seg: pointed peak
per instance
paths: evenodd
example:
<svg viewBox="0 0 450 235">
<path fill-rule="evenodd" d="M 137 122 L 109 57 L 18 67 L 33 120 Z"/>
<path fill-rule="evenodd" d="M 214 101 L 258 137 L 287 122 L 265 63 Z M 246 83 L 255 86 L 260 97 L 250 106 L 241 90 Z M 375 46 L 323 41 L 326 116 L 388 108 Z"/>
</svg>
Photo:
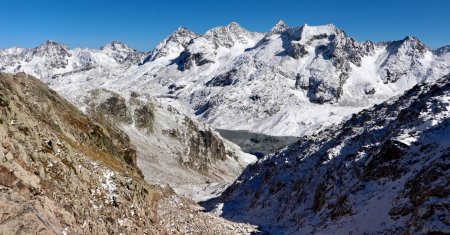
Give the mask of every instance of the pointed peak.
<svg viewBox="0 0 450 235">
<path fill-rule="evenodd" d="M 239 24 L 235 22 L 232 22 L 224 26 L 219 26 L 211 29 L 206 32 L 206 34 L 208 34 L 212 32 L 222 32 L 231 31 L 236 32 L 243 31 L 247 31 L 246 29 L 242 28 Z"/>
<path fill-rule="evenodd" d="M 409 35 L 405 37 L 402 41 L 419 41 L 419 39 L 418 38 L 414 36 Z"/>
<path fill-rule="evenodd" d="M 218 35 L 235 34 L 233 35 L 240 34 L 246 34 L 250 32 L 243 28 L 236 22 L 232 22 L 227 25 L 223 26 L 219 26 L 211 29 L 207 31 L 204 35 L 205 35 L 208 37 L 216 35 L 217 36 Z"/>
<path fill-rule="evenodd" d="M 192 34 L 196 34 L 187 28 L 183 26 L 179 26 L 175 32 L 172 34 L 180 33 L 185 34 L 187 33 Z"/>
<path fill-rule="evenodd" d="M 203 37 L 212 42 L 217 46 L 221 46 L 227 48 L 235 47 L 236 43 L 244 44 L 248 44 L 254 40 L 259 40 L 259 34 L 254 32 L 249 31 L 240 26 L 237 22 L 232 22 L 227 25 L 215 27 L 207 31 L 203 36 Z"/>
<path fill-rule="evenodd" d="M 415 44 L 420 45 L 426 47 L 424 43 L 420 41 L 417 37 L 413 36 L 406 36 L 404 39 L 400 40 L 400 42 L 402 45 L 406 45 L 410 44 L 417 45 Z"/>
<path fill-rule="evenodd" d="M 36 49 L 46 49 L 46 50 L 50 48 L 57 48 L 68 49 L 67 46 L 61 43 L 51 40 L 46 40 L 45 42 L 35 48 Z"/>
<path fill-rule="evenodd" d="M 197 34 L 191 31 L 185 27 L 183 26 L 179 26 L 174 32 L 170 34 L 168 38 L 177 37 L 196 37 Z"/>
<path fill-rule="evenodd" d="M 41 46 L 49 46 L 62 45 L 62 44 L 52 40 L 46 40 L 45 42 L 40 45 Z"/>
<path fill-rule="evenodd" d="M 288 28 L 288 26 L 284 21 L 280 19 L 280 20 L 277 21 L 277 22 L 272 28 L 270 32 L 272 34 L 282 33 L 284 31 Z"/>
<path fill-rule="evenodd" d="M 248 30 L 244 28 L 239 24 L 235 22 L 230 22 L 232 23 L 229 23 L 226 27 L 228 30 L 236 33 L 244 33 L 249 32 Z"/>
<path fill-rule="evenodd" d="M 108 49 L 115 50 L 130 50 L 130 48 L 125 44 L 119 41 L 115 40 L 107 44 L 102 47 L 101 46 L 101 50 L 110 50 Z"/>
<path fill-rule="evenodd" d="M 447 45 L 436 49 L 435 51 L 434 49 L 434 53 L 438 55 L 439 56 L 441 56 L 445 54 L 450 53 L 450 45 Z"/>
<path fill-rule="evenodd" d="M 397 53 L 399 50 L 399 48 L 403 48 L 407 51 L 412 50 L 417 51 L 421 54 L 425 53 L 427 51 L 431 51 L 431 49 L 417 38 L 418 37 L 411 36 L 407 36 L 401 40 L 387 42 L 388 51 L 389 50 Z"/>
<path fill-rule="evenodd" d="M 281 19 L 279 19 L 275 25 L 274 24 L 273 28 L 284 28 L 282 29 L 288 28 L 288 25 Z"/>
<path fill-rule="evenodd" d="M 179 26 L 175 31 L 170 34 L 156 46 L 147 58 L 144 59 L 143 63 L 145 63 L 156 60 L 156 59 L 165 57 L 170 56 L 178 55 L 183 51 L 190 41 L 198 37 L 198 34 L 195 33 L 183 26 Z"/>
<path fill-rule="evenodd" d="M 110 43 L 112 45 L 117 45 L 126 46 L 126 44 L 125 44 L 120 41 L 115 40 Z"/>
<path fill-rule="evenodd" d="M 413 44 L 423 44 L 417 37 L 408 35 L 409 36 L 407 36 L 400 40 L 391 41 L 385 42 L 392 47 L 398 47 Z"/>
<path fill-rule="evenodd" d="M 285 20 L 279 19 L 276 24 L 277 25 L 285 25 L 287 24 L 283 21 Z"/>
<path fill-rule="evenodd" d="M 224 26 L 219 26 L 211 29 L 206 32 L 219 32 L 228 30 L 229 31 L 246 31 L 245 29 L 241 27 L 238 23 L 234 22 L 232 22 Z"/>
<path fill-rule="evenodd" d="M 241 27 L 238 23 L 234 22 L 233 22 L 230 23 L 226 26 L 229 28 L 238 28 L 236 27 L 241 28 Z"/>
<path fill-rule="evenodd" d="M 180 32 L 189 31 L 186 27 L 182 26 L 179 26 L 176 30 L 175 32 Z"/>
<path fill-rule="evenodd" d="M 70 56 L 69 49 L 68 47 L 63 44 L 50 40 L 46 41 L 40 45 L 28 51 L 34 55 L 41 56 L 53 56 L 57 55 L 59 57 L 66 56 Z"/>
</svg>

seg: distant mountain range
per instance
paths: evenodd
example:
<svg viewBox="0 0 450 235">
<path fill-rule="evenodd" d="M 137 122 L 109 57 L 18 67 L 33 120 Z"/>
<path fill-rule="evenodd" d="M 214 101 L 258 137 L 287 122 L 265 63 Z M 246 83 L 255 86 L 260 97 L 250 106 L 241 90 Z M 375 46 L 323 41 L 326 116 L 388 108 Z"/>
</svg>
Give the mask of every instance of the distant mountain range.
<svg viewBox="0 0 450 235">
<path fill-rule="evenodd" d="M 134 50 L 119 42 L 110 43 L 99 50 L 78 48 L 70 49 L 59 43 L 48 41 L 34 49 L 13 48 L 0 50 L 0 70 L 7 72 L 21 71 L 37 76 L 66 97 L 73 96 L 71 100 L 79 100 L 87 90 L 100 87 L 119 92 L 125 92 L 132 89 L 140 93 L 150 94 L 158 98 L 160 102 L 176 103 L 182 109 L 217 128 L 232 130 L 242 130 L 280 136 L 301 136 L 338 122 L 346 116 L 400 94 L 418 83 L 435 80 L 450 72 L 450 54 L 447 46 L 434 50 L 430 49 L 416 38 L 408 36 L 398 41 L 375 43 L 370 41 L 359 42 L 349 37 L 335 25 L 289 27 L 280 20 L 268 33 L 249 32 L 236 23 L 214 28 L 200 35 L 181 27 L 157 45 L 155 49 L 146 53 Z"/>
</svg>

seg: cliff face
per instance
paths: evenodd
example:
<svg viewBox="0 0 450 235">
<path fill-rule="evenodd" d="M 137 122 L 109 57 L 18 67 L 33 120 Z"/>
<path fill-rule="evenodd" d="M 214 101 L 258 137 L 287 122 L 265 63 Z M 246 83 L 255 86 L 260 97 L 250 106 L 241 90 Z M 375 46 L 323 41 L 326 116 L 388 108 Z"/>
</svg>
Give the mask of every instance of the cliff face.
<svg viewBox="0 0 450 235">
<path fill-rule="evenodd" d="M 168 232 L 193 233 L 227 231 L 224 226 L 230 226 L 229 233 L 252 230 L 251 226 L 235 224 L 198 211 L 190 200 L 176 196 L 170 188 L 162 188 L 150 185 L 144 181 L 141 173 L 136 166 L 136 152 L 131 148 L 128 136 L 113 125 L 102 122 L 94 123 L 74 107 L 35 78 L 20 73 L 16 75 L 0 74 L 0 212 L 0 233 L 16 233 L 59 234 L 63 233 L 88 234 L 116 234 L 120 233 L 155 234 Z M 192 213 L 199 214 L 187 224 L 187 219 Z"/>
</svg>

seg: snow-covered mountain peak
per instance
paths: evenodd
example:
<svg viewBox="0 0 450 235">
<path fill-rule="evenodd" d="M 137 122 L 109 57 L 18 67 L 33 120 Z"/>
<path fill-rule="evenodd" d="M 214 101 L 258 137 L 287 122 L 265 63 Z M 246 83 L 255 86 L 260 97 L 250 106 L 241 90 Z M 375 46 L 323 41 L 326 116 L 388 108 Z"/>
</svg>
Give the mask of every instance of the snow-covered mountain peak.
<svg viewBox="0 0 450 235">
<path fill-rule="evenodd" d="M 416 52 L 416 54 L 418 53 L 421 55 L 425 53 L 426 51 L 430 51 L 430 49 L 416 37 L 412 36 L 407 36 L 403 39 L 398 41 L 395 41 L 388 43 L 388 50 L 390 50 L 395 53 L 400 52 L 408 52 L 412 53 Z"/>
<path fill-rule="evenodd" d="M 101 46 L 101 50 L 106 50 L 123 51 L 134 51 L 134 50 L 130 48 L 125 44 L 119 41 L 112 41 L 112 42 L 107 44 L 102 47 Z"/>
<path fill-rule="evenodd" d="M 435 54 L 439 56 L 442 56 L 449 53 L 450 51 L 450 45 L 446 45 L 446 46 L 441 47 L 435 50 L 434 51 Z"/>
<path fill-rule="evenodd" d="M 144 53 L 140 52 L 138 52 L 127 45 L 119 41 L 112 41 L 112 42 L 105 45 L 105 46 L 101 47 L 101 52 L 111 58 L 115 60 L 117 63 L 122 64 L 127 62 L 131 63 L 136 64 L 141 62 L 144 55 Z"/>
<path fill-rule="evenodd" d="M 46 40 L 43 44 L 31 49 L 16 48 L 0 51 L 0 56 L 1 70 L 9 73 L 24 72 L 36 76 L 44 80 L 57 76 L 61 76 L 68 73 L 72 73 L 89 70 L 98 67 L 114 67 L 126 63 L 136 64 L 140 63 L 146 54 L 135 50 L 120 42 L 115 41 L 104 46 L 99 50 L 95 49 L 81 48 L 70 49 L 66 45 L 50 40 Z"/>
<path fill-rule="evenodd" d="M 198 35 L 190 30 L 183 26 L 179 26 L 174 32 L 169 35 L 166 39 L 170 39 L 167 41 L 176 41 L 185 38 L 192 38 L 190 39 L 197 37 Z"/>
<path fill-rule="evenodd" d="M 280 19 L 281 20 L 278 20 L 276 24 L 273 26 L 268 34 L 270 35 L 274 34 L 278 34 L 284 32 L 288 27 L 288 26 L 284 21 Z"/>
<path fill-rule="evenodd" d="M 29 49 L 17 48 L 15 49 L 5 50 L 0 53 L 0 62 L 2 63 L 1 70 L 8 72 L 18 72 L 22 71 L 43 78 L 56 71 L 65 69 L 69 65 L 68 60 L 72 55 L 72 53 L 68 47 L 55 41 L 48 40 L 35 48 Z"/>
<path fill-rule="evenodd" d="M 179 53 L 178 56 L 171 60 L 171 64 L 177 64 L 178 70 L 183 71 L 188 70 L 195 66 L 202 66 L 208 64 L 214 64 L 220 60 L 229 61 L 245 52 L 246 49 L 252 47 L 262 38 L 262 34 L 248 31 L 235 22 L 233 22 L 225 26 L 220 26 L 207 31 L 205 34 L 192 39 L 184 48 L 184 50 Z"/>
<path fill-rule="evenodd" d="M 38 46 L 39 47 L 51 47 L 60 46 L 64 46 L 63 44 L 52 40 L 46 40 L 45 42 Z"/>
<path fill-rule="evenodd" d="M 15 47 L 10 47 L 12 48 L 0 49 L 0 56 L 9 55 L 19 54 L 24 52 L 26 50 L 25 48 Z"/>
<path fill-rule="evenodd" d="M 51 40 L 47 40 L 41 44 L 35 48 L 37 49 L 41 49 L 58 48 L 62 48 L 67 49 L 67 46 L 61 43 Z"/>
<path fill-rule="evenodd" d="M 409 45 L 419 47 L 419 49 L 428 50 L 429 50 L 428 46 L 427 46 L 421 41 L 416 37 L 414 36 L 407 36 L 401 41 L 403 41 L 403 45 Z"/>
<path fill-rule="evenodd" d="M 183 26 L 179 26 L 175 32 L 179 32 L 190 31 L 185 27 Z"/>
<path fill-rule="evenodd" d="M 237 22 L 232 22 L 225 26 L 226 27 L 230 29 L 230 30 L 234 28 L 239 29 L 239 28 L 243 29 L 242 28 Z"/>
<path fill-rule="evenodd" d="M 304 24 L 302 27 L 302 35 L 306 37 L 306 36 L 322 34 L 331 34 L 335 33 L 338 28 L 333 24 L 328 24 L 315 26 L 311 26 L 307 24 Z"/>
<path fill-rule="evenodd" d="M 236 22 L 232 22 L 224 26 L 218 26 L 209 30 L 204 34 L 207 35 L 208 35 L 215 32 L 232 31 L 236 31 L 234 32 L 241 31 L 247 31 L 237 23 Z"/>
<path fill-rule="evenodd" d="M 410 35 L 408 35 L 403 39 L 400 41 L 407 42 L 420 42 L 420 41 L 417 37 Z"/>
<path fill-rule="evenodd" d="M 56 55 L 61 56 L 70 56 L 69 49 L 66 45 L 50 40 L 47 40 L 42 44 L 37 47 L 32 49 L 31 52 L 34 56 L 41 56 L 39 57 L 48 56 L 52 56 Z"/>
<path fill-rule="evenodd" d="M 199 35 L 193 32 L 182 26 L 180 26 L 171 34 L 158 44 L 151 54 L 144 60 L 144 64 L 145 63 L 161 58 L 172 59 L 178 56 L 186 47 L 191 40 L 198 37 Z"/>
<path fill-rule="evenodd" d="M 414 77 L 418 80 L 421 80 L 428 72 L 428 68 L 430 68 L 430 63 L 433 59 L 432 51 L 416 37 L 408 36 L 403 39 L 396 41 L 388 42 L 386 47 L 387 55 L 386 60 L 381 64 L 380 75 L 385 83 L 391 83 L 403 78 Z"/>
<path fill-rule="evenodd" d="M 261 38 L 261 34 L 249 31 L 243 28 L 238 24 L 233 22 L 225 26 L 220 26 L 207 31 L 204 36 L 206 38 L 214 43 L 216 47 L 222 47 L 229 48 L 233 47 L 237 44 L 244 45 L 251 45 L 255 43 Z"/>
<path fill-rule="evenodd" d="M 328 37 L 332 35 L 336 35 L 342 32 L 342 31 L 332 24 L 323 25 L 317 26 L 310 26 L 306 24 L 302 25 L 304 26 L 299 27 L 289 28 L 288 33 L 291 38 L 295 40 L 298 40 L 300 43 L 305 44 L 309 43 L 315 40 L 327 39 Z M 331 38 L 334 39 L 335 37 Z M 345 38 L 345 33 L 344 36 Z"/>
</svg>

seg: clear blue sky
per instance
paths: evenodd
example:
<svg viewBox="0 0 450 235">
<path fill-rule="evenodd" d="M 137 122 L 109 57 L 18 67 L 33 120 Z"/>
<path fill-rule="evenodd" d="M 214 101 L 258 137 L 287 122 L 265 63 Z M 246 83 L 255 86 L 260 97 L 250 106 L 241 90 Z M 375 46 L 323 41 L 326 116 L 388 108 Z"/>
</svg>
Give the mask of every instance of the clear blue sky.
<svg viewBox="0 0 450 235">
<path fill-rule="evenodd" d="M 151 49 L 160 41 L 181 25 L 186 27 L 197 33 L 203 33 L 208 29 L 235 21 L 248 30 L 264 32 L 270 29 L 278 19 L 283 19 L 290 27 L 305 24 L 314 25 L 332 23 L 342 29 L 350 36 L 360 40 L 386 41 L 400 39 L 408 35 L 416 36 L 432 48 L 450 44 L 450 1 L 444 0 L 411 0 L 407 1 L 385 0 L 347 0 L 326 1 L 314 0 L 307 1 L 281 0 L 226 0 L 222 1 L 164 0 L 147 1 L 129 0 L 125 1 L 77 0 L 0 0 L 0 49 L 13 46 L 34 47 L 49 39 L 61 42 L 71 47 L 84 47 L 97 48 L 113 40 L 119 40 L 134 48 L 146 51 Z"/>
</svg>

